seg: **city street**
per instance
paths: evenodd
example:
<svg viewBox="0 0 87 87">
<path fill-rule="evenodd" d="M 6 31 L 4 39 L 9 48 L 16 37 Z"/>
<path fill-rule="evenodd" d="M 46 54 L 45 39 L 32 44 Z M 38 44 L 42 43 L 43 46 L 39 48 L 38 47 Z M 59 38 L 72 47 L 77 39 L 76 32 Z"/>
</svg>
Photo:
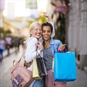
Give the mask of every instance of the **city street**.
<svg viewBox="0 0 87 87">
<path fill-rule="evenodd" d="M 77 71 L 77 78 L 75 81 L 67 82 L 67 86 L 65 87 L 87 87 L 87 0 L 0 0 L 0 58 L 2 58 L 4 56 L 3 60 L 0 59 L 0 87 L 12 87 L 11 76 L 11 71 L 13 66 L 13 62 L 14 58 L 17 62 L 19 60 L 23 52 L 23 50 L 22 46 L 25 46 L 25 43 L 29 42 L 28 37 L 32 37 L 31 36 L 37 39 L 41 38 L 39 37 L 43 38 L 43 48 L 45 48 L 49 50 L 47 50 L 45 51 L 46 55 L 44 55 L 45 57 L 47 68 L 50 68 L 50 65 L 52 65 L 49 60 L 50 60 L 50 55 L 51 57 L 53 56 L 48 48 L 52 48 L 55 53 L 56 50 L 60 51 L 60 53 L 62 49 L 64 53 L 67 50 L 76 52 L 75 55 L 76 55 Z M 26 59 L 31 58 L 32 56 L 31 53 L 34 53 L 31 50 L 33 49 L 34 45 L 32 44 L 31 43 L 34 43 L 32 39 L 32 41 L 28 45 L 30 49 L 29 50 L 26 54 Z M 37 44 L 41 51 L 43 49 L 39 43 L 35 43 L 35 45 Z M 58 49 L 57 49 L 61 42 L 64 44 L 66 44 Z M 51 38 L 55 38 L 56 40 L 52 40 L 52 42 L 51 43 Z M 4 50 L 5 48 L 4 54 L 2 57 L 3 48 Z M 23 56 L 21 63 L 22 62 L 23 65 L 24 58 Z M 69 65 L 68 71 L 71 67 Z M 19 45 L 23 45 L 21 46 L 19 48 Z M 27 55 L 28 52 L 30 55 Z M 61 40 L 59 41 L 55 41 L 57 40 Z M 65 62 L 63 63 L 67 65 Z M 30 54 L 29 51 L 31 51 L 31 52 Z M 13 49 L 16 48 L 18 49 Z M 60 68 L 63 69 L 65 68 Z M 52 76 L 47 76 L 50 77 Z M 10 52 L 9 51 L 10 48 Z"/>
<path fill-rule="evenodd" d="M 14 53 L 14 49 L 11 49 L 11 55 L 7 57 L 4 57 L 3 61 L 1 62 L 0 63 L 0 87 L 12 87 L 10 78 L 10 74 L 12 67 L 12 62 L 14 59 L 17 60 L 21 57 L 23 51 L 22 48 L 21 48 L 19 52 L 20 53 Z M 84 73 L 86 72 L 79 70 L 81 69 L 77 69 L 77 80 L 72 82 L 68 82 L 67 87 L 87 87 L 87 73 Z M 6 53 L 3 54 L 6 55 Z"/>
</svg>

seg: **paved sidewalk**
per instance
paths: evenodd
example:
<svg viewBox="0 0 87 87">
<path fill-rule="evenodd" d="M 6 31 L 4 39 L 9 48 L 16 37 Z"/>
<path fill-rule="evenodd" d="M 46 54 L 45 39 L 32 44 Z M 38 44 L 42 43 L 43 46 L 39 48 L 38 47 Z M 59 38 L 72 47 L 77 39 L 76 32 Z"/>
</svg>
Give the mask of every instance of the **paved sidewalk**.
<svg viewBox="0 0 87 87">
<path fill-rule="evenodd" d="M 20 59 L 21 56 L 23 51 L 22 50 L 21 48 L 20 51 L 17 53 L 14 52 L 14 49 L 11 49 L 11 50 L 10 54 L 11 52 L 10 56 L 7 56 L 6 58 L 7 52 L 5 50 L 4 55 L 5 56 L 3 60 L 2 61 L 1 63 L 0 61 L 0 87 L 12 87 L 10 77 L 11 70 L 13 65 L 12 63 L 14 59 L 16 60 Z"/>
<path fill-rule="evenodd" d="M 72 82 L 68 82 L 67 87 L 87 87 L 87 73 L 79 69 L 77 69 L 77 80 Z"/>
</svg>

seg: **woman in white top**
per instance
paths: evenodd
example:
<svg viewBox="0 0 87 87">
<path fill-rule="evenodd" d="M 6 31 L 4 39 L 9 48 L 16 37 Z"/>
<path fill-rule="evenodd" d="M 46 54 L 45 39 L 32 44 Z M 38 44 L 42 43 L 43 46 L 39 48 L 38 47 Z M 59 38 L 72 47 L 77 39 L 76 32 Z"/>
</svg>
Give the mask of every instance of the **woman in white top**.
<svg viewBox="0 0 87 87">
<path fill-rule="evenodd" d="M 41 51 L 43 50 L 43 47 L 42 44 L 39 42 L 39 40 L 42 34 L 41 25 L 38 22 L 34 22 L 30 25 L 29 31 L 30 35 L 27 41 L 26 40 L 25 61 L 26 61 L 26 63 L 31 63 L 31 65 L 29 67 L 27 67 L 27 69 L 32 71 L 32 63 L 31 62 L 33 62 L 33 60 L 35 58 L 36 54 L 40 54 Z M 40 80 L 33 81 L 32 84 L 29 87 L 35 87 L 36 86 L 36 87 L 42 87 L 42 84 Z M 37 52 L 36 49 L 38 47 Z M 34 85 L 33 84 L 34 83 Z M 36 85 L 34 86 L 34 85 Z M 36 83 L 36 84 L 35 84 Z"/>
</svg>

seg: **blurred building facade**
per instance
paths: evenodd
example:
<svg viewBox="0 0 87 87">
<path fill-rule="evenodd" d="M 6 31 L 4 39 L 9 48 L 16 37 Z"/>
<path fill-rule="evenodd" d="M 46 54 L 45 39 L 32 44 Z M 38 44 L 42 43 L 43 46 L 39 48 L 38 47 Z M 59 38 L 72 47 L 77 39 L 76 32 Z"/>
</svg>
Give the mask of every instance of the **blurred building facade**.
<svg viewBox="0 0 87 87">
<path fill-rule="evenodd" d="M 17 36 L 20 37 L 28 35 L 28 30 L 26 26 L 27 26 L 27 23 L 25 19 L 25 22 L 23 17 L 19 17 L 12 20 L 8 20 L 8 19 L 4 17 L 3 22 L 3 26 L 5 31 L 10 30 L 11 32 L 12 37 L 13 36 Z"/>
<path fill-rule="evenodd" d="M 69 21 L 68 19 L 69 22 L 68 29 L 67 33 L 68 31 L 67 35 L 68 33 L 68 46 L 71 51 L 76 51 L 77 55 L 77 59 L 78 57 L 80 58 L 78 59 L 77 60 L 77 65 L 82 69 L 85 67 L 83 66 L 87 66 L 87 0 L 70 0 L 69 7 L 70 8 L 69 11 Z"/>
<path fill-rule="evenodd" d="M 79 68 L 84 69 L 86 66 L 86 72 L 87 70 L 87 0 L 50 0 L 56 3 L 55 4 L 57 5 L 55 6 L 61 6 L 55 2 L 59 2 L 60 1 L 65 1 L 67 8 L 68 6 L 66 13 L 65 11 L 66 19 L 66 23 L 65 21 L 66 25 L 66 44 L 67 44 L 70 51 L 75 51 L 76 53 L 77 58 L 76 60 L 78 67 L 81 67 Z M 58 15 L 60 11 L 57 10 L 57 12 L 55 12 L 56 7 L 54 7 L 54 11 L 55 15 L 54 13 L 55 18 L 55 22 L 57 22 L 56 20 L 58 17 Z M 61 12 L 63 12 L 62 10 Z"/>
<path fill-rule="evenodd" d="M 4 4 L 4 0 L 0 0 L 0 27 L 3 27 L 3 16 Z"/>
</svg>

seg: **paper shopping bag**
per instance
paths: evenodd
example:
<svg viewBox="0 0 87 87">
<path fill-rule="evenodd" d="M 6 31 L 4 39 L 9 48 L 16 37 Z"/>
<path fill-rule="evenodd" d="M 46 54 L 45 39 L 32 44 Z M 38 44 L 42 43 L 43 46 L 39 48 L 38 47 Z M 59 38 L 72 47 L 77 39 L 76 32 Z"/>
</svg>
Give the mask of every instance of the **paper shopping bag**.
<svg viewBox="0 0 87 87">
<path fill-rule="evenodd" d="M 77 78 L 76 73 L 76 64 L 75 53 L 73 52 L 67 52 L 65 53 L 55 53 L 54 62 L 54 80 L 57 81 L 72 81 L 76 80 L 76 76 Z"/>
<path fill-rule="evenodd" d="M 36 58 L 37 65 L 38 69 L 39 75 L 42 77 L 47 75 L 47 71 L 45 66 L 44 61 L 42 57 L 38 57 L 40 58 Z"/>
<path fill-rule="evenodd" d="M 39 74 L 37 65 L 36 58 L 34 58 L 33 63 L 33 68 L 32 72 L 33 76 L 32 74 L 33 79 L 39 79 L 37 80 L 41 79 L 41 78 Z"/>
</svg>

